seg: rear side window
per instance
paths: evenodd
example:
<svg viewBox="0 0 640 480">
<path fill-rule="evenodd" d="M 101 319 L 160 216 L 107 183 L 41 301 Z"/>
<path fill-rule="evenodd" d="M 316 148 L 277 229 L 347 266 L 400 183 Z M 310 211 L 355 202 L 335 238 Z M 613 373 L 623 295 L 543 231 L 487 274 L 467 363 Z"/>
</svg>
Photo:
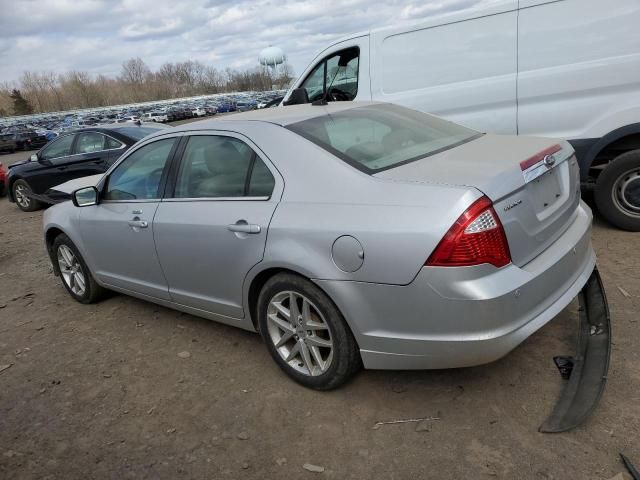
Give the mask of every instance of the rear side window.
<svg viewBox="0 0 640 480">
<path fill-rule="evenodd" d="M 192 136 L 189 140 L 183 154 L 174 195 L 175 198 L 213 198 L 259 196 L 270 196 L 274 186 L 273 176 L 264 163 L 247 144 L 238 139 L 231 137 L 207 135 L 209 136 Z"/>
<path fill-rule="evenodd" d="M 309 140 L 358 169 L 368 173 L 373 173 L 391 168 L 450 149 L 481 136 L 478 132 L 441 119 L 396 105 L 380 104 L 354 108 L 320 116 L 289 125 L 287 128 Z"/>
<path fill-rule="evenodd" d="M 107 150 L 118 149 L 124 146 L 121 142 L 110 137 L 106 137 L 105 148 Z"/>
<path fill-rule="evenodd" d="M 77 139 L 75 149 L 75 153 L 78 154 L 90 153 L 104 150 L 104 144 L 105 139 L 104 135 L 94 132 L 88 132 L 84 133 L 80 133 Z"/>
</svg>

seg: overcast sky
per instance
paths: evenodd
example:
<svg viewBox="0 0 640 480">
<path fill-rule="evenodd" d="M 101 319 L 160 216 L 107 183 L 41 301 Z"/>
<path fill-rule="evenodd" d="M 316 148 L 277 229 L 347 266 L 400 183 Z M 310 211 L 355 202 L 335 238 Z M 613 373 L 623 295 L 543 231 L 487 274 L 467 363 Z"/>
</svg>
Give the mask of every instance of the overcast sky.
<svg viewBox="0 0 640 480">
<path fill-rule="evenodd" d="M 228 67 L 245 68 L 257 65 L 258 54 L 265 46 L 274 45 L 283 48 L 297 75 L 307 65 L 317 51 L 331 41 L 349 33 L 420 19 L 435 14 L 463 8 L 489 0 L 428 0 L 422 1 L 400 0 L 303 0 L 299 1 L 255 0 L 0 0 L 0 81 L 18 80 L 24 70 L 62 72 L 75 69 L 97 74 L 118 75 L 122 61 L 139 55 L 153 70 L 168 61 L 198 60 L 221 69 Z"/>
</svg>

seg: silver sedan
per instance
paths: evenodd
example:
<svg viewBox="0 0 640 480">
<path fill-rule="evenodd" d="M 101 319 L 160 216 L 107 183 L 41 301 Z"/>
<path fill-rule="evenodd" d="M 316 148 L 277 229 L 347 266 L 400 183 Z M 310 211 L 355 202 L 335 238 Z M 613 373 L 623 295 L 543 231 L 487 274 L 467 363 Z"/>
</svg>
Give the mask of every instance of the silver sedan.
<svg viewBox="0 0 640 480">
<path fill-rule="evenodd" d="M 499 359 L 560 312 L 577 295 L 594 270 L 595 256 L 590 241 L 591 211 L 580 199 L 578 166 L 572 147 L 564 141 L 483 134 L 429 115 L 389 104 L 346 102 L 270 109 L 194 123 L 147 137 L 129 150 L 103 177 L 79 179 L 58 188 L 72 192 L 72 200 L 49 208 L 44 215 L 45 241 L 56 273 L 72 297 L 85 304 L 98 300 L 106 288 L 240 328 L 259 331 L 276 363 L 295 380 L 312 388 L 327 389 L 340 385 L 361 367 L 376 369 L 428 369 L 477 365 Z"/>
</svg>

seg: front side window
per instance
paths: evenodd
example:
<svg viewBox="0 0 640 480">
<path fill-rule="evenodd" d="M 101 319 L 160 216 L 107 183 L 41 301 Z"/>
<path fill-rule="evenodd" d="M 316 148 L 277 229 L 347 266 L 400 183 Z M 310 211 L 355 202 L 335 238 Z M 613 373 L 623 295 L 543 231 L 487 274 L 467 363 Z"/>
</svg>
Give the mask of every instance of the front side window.
<svg viewBox="0 0 640 480">
<path fill-rule="evenodd" d="M 79 133 L 76 143 L 75 150 L 75 154 L 82 154 L 95 152 L 104 150 L 105 136 L 99 133 L 92 132 Z"/>
<path fill-rule="evenodd" d="M 218 136 L 192 136 L 187 143 L 182 159 L 174 195 L 177 198 L 210 198 L 256 196 L 270 196 L 274 185 L 273 177 L 268 169 L 249 146 L 240 140 L 232 137 Z"/>
<path fill-rule="evenodd" d="M 356 97 L 358 88 L 359 47 L 352 47 L 333 54 L 321 61 L 302 83 L 301 88 L 305 88 L 310 102 L 321 99 L 327 91 L 326 100 L 331 101 L 351 101 Z"/>
<path fill-rule="evenodd" d="M 371 174 L 442 152 L 479 137 L 480 133 L 462 126 L 419 112 L 395 105 L 379 104 L 355 108 L 316 117 L 290 125 L 287 128 L 318 145 L 358 169 Z"/>
<path fill-rule="evenodd" d="M 136 150 L 114 169 L 108 179 L 104 196 L 104 200 L 144 200 L 160 198 L 161 194 L 159 191 L 162 175 L 176 139 L 170 138 L 150 143 Z"/>
<path fill-rule="evenodd" d="M 44 160 L 53 161 L 62 157 L 65 157 L 71 154 L 71 150 L 74 138 L 74 135 L 65 135 L 53 141 L 51 144 L 44 148 L 40 154 L 40 158 Z"/>
</svg>

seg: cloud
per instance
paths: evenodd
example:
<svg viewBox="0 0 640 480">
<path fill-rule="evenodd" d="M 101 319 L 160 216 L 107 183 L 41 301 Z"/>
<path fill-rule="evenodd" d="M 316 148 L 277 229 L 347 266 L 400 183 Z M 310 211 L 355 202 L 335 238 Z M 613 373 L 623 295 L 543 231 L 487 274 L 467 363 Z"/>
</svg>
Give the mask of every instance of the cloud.
<svg viewBox="0 0 640 480">
<path fill-rule="evenodd" d="M 220 69 L 228 67 L 241 68 L 256 66 L 259 50 L 271 44 L 283 48 L 296 72 L 300 73 L 317 52 L 328 43 L 349 33 L 410 21 L 495 0 L 435 0 L 427 2 L 408 0 L 373 1 L 369 0 L 128 0 L 0 0 L 0 81 L 17 80 L 24 71 L 50 71 L 61 73 L 72 69 L 86 71 L 92 74 L 118 75 L 123 61 L 133 57 L 141 57 L 153 70 L 169 61 L 199 60 Z"/>
</svg>

